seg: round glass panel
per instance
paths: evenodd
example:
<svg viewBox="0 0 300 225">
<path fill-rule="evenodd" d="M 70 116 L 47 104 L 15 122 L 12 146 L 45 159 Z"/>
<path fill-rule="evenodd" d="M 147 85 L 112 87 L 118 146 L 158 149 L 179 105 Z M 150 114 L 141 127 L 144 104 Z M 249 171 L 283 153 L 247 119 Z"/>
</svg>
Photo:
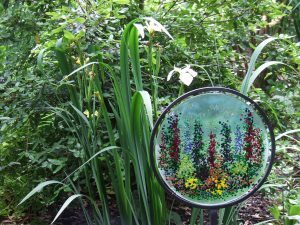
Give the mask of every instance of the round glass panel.
<svg viewBox="0 0 300 225">
<path fill-rule="evenodd" d="M 191 205 L 206 208 L 217 208 L 235 204 L 245 199 L 260 187 L 270 171 L 274 155 L 275 145 L 273 132 L 264 113 L 255 102 L 238 92 L 227 88 L 205 88 L 192 91 L 182 96 L 168 106 L 156 123 L 152 133 L 151 144 L 151 162 L 156 175 L 163 186 L 177 198 Z"/>
</svg>

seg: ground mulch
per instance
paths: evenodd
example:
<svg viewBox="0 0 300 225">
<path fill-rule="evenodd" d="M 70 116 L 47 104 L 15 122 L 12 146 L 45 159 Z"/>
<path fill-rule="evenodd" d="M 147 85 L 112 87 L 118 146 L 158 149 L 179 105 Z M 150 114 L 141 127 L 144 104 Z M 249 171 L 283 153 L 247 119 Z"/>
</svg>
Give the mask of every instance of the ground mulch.
<svg viewBox="0 0 300 225">
<path fill-rule="evenodd" d="M 260 193 L 256 193 L 247 200 L 244 203 L 239 213 L 239 225 L 253 225 L 256 223 L 272 219 L 269 209 L 274 203 L 274 202 L 265 197 Z M 48 209 L 48 213 L 44 213 L 38 216 L 34 215 L 28 215 L 22 218 L 16 218 L 12 217 L 8 218 L 0 219 L 0 225 L 32 225 L 37 224 L 41 225 L 45 224 L 50 224 L 55 215 L 60 207 L 52 207 Z M 84 225 L 86 224 L 84 216 L 80 207 L 74 206 L 66 209 L 54 225 Z M 180 215 L 183 221 L 183 225 L 188 225 L 191 214 L 191 208 L 179 202 L 175 202 L 171 208 Z M 110 205 L 112 216 L 111 225 L 119 225 L 121 224 L 116 205 L 114 202 Z M 208 224 L 208 210 L 204 210 L 204 216 L 205 224 Z M 174 203 L 171 199 L 169 199 L 169 204 Z M 37 222 L 30 222 L 35 221 Z"/>
</svg>

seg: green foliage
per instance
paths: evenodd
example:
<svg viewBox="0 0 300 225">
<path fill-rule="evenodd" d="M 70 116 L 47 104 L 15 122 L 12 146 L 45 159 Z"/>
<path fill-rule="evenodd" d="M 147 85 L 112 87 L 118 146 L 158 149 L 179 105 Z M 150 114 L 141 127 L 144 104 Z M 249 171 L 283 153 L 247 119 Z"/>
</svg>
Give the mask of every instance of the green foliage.
<svg viewBox="0 0 300 225">
<path fill-rule="evenodd" d="M 179 169 L 177 173 L 177 177 L 183 179 L 187 177 L 194 177 L 196 169 L 194 167 L 191 161 L 191 160 L 188 155 L 184 154 L 183 154 L 180 159 L 181 163 Z"/>
<path fill-rule="evenodd" d="M 152 1 L 143 2 L 121 1 L 69 1 L 57 0 L 27 1 L 5 0 L 0 5 L 0 197 L 0 216 L 8 216 L 14 214 L 20 216 L 31 211 L 42 209 L 44 205 L 53 204 L 62 191 L 72 191 L 74 195 L 85 194 L 94 201 L 89 201 L 93 209 L 92 215 L 86 212 L 83 201 L 78 197 L 88 224 L 97 223 L 109 224 L 110 218 L 108 188 L 114 190 L 117 205 L 123 224 L 165 224 L 170 216 L 172 221 L 181 221 L 178 214 L 169 211 L 164 193 L 151 171 L 149 163 L 148 146 L 152 124 L 157 118 L 162 108 L 177 96 L 179 87 L 174 77 L 170 82 L 165 82 L 166 75 L 175 66 L 182 67 L 186 64 L 199 65 L 194 67 L 198 74 L 193 83 L 185 91 L 213 83 L 238 89 L 246 72 L 250 68 L 249 59 L 255 47 L 269 35 L 279 37 L 281 33 L 299 38 L 299 4 L 295 1 L 247 1 L 237 0 L 231 1 L 211 0 L 178 2 L 169 1 L 159 4 Z M 278 125 L 277 133 L 299 128 L 299 77 L 300 60 L 299 44 L 294 37 L 268 44 L 258 58 L 250 73 L 256 78 L 255 72 L 263 67 L 248 94 L 263 106 L 271 116 L 274 125 Z M 293 139 L 279 141 L 278 156 L 283 159 L 275 167 L 283 171 L 283 178 L 297 173 L 296 154 L 299 149 L 299 143 Z M 168 29 L 174 39 L 157 32 L 146 32 L 146 38 L 141 39 L 133 23 L 124 28 L 133 18 L 153 16 Z M 38 184 L 47 180 L 65 180 L 64 171 L 70 175 L 66 181 L 68 188 L 57 189 L 53 185 L 16 208 L 17 203 Z M 220 210 L 220 216 L 225 224 L 235 224 L 238 207 Z M 203 211 L 193 210 L 192 225 L 198 216 L 203 224 Z M 119 146 L 121 150 L 114 149 L 98 155 L 99 150 L 108 146 Z M 290 66 L 277 66 L 270 60 L 284 63 Z M 295 216 L 293 208 L 286 212 L 286 216 Z M 147 26 L 142 20 L 134 22 Z M 298 135 L 292 134 L 292 138 L 297 139 Z M 262 66 L 270 64 L 275 66 L 270 67 Z M 271 194 L 266 188 L 265 193 Z M 277 179 L 277 174 L 271 174 Z"/>
<path fill-rule="evenodd" d="M 270 211 L 274 217 L 276 224 L 293 225 L 298 224 L 300 221 L 300 190 L 299 188 L 297 189 L 291 190 L 287 192 L 285 191 L 287 194 L 283 200 L 282 205 L 275 205 L 270 208 Z"/>
</svg>

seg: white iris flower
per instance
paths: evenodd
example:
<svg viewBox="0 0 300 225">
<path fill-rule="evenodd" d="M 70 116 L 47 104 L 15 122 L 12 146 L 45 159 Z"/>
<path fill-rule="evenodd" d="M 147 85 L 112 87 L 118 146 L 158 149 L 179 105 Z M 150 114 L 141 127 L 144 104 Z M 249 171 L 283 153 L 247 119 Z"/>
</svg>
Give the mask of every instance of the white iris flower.
<svg viewBox="0 0 300 225">
<path fill-rule="evenodd" d="M 179 73 L 179 78 L 181 82 L 188 86 L 191 84 L 194 78 L 195 77 L 197 76 L 197 72 L 190 68 L 190 65 L 186 65 L 186 66 L 182 68 L 178 68 L 174 66 L 174 69 L 171 71 L 169 73 L 167 77 L 167 81 L 169 81 L 175 72 Z"/>
<path fill-rule="evenodd" d="M 144 29 L 145 31 L 145 29 L 151 34 L 153 34 L 155 32 L 163 32 L 172 39 L 174 39 L 173 38 L 163 25 L 159 23 L 159 22 L 154 19 L 150 17 L 145 17 L 145 26 L 144 26 L 141 24 L 134 24 L 134 26 L 138 29 L 139 33 L 143 39 L 145 35 Z"/>
</svg>

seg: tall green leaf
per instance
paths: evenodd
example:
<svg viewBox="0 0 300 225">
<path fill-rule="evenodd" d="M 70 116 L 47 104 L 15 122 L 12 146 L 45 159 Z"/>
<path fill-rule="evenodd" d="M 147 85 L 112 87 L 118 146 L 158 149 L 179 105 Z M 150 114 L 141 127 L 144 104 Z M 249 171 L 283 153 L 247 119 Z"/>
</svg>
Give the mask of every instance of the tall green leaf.
<svg viewBox="0 0 300 225">
<path fill-rule="evenodd" d="M 38 185 L 24 197 L 18 205 L 22 204 L 23 203 L 35 194 L 41 191 L 42 191 L 43 188 L 47 186 L 52 184 L 56 184 L 65 185 L 64 183 L 58 181 L 52 180 L 48 181 L 46 181 L 41 183 Z"/>
<path fill-rule="evenodd" d="M 77 194 L 70 196 L 64 203 L 60 209 L 51 223 L 52 225 L 62 213 L 69 205 L 73 200 L 79 197 L 80 197 L 84 196 L 80 194 Z"/>
</svg>

